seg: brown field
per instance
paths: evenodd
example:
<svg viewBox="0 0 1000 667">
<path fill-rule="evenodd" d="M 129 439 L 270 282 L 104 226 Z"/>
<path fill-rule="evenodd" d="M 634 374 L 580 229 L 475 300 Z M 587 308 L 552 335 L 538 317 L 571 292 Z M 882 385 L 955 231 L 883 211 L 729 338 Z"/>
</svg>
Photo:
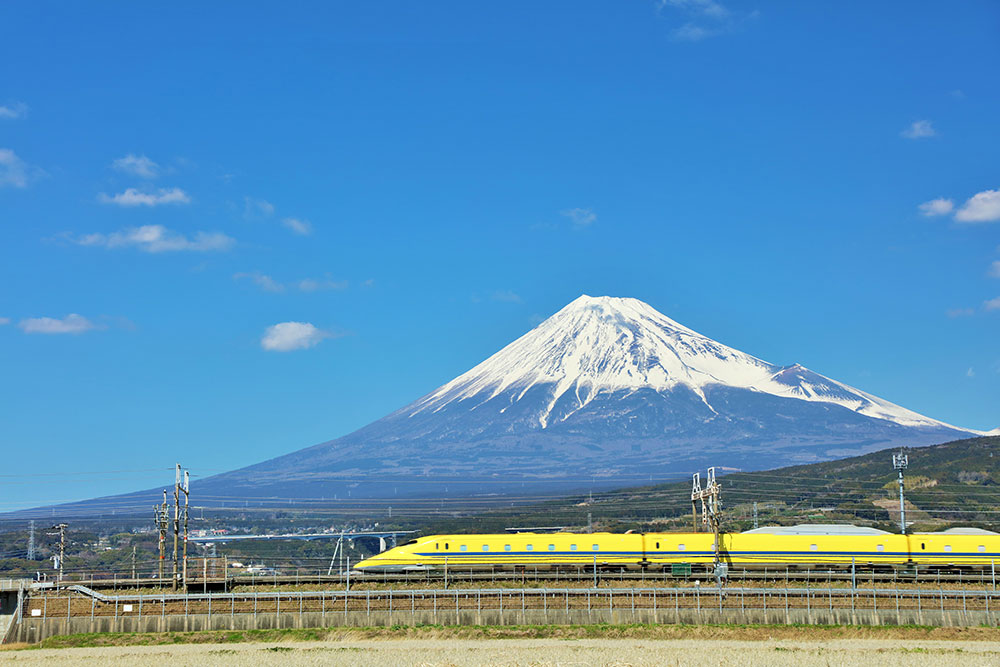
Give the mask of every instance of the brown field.
<svg viewBox="0 0 1000 667">
<path fill-rule="evenodd" d="M 943 665 L 983 666 L 1000 664 L 1000 643 L 921 640 L 845 639 L 818 641 L 765 639 L 761 641 L 717 640 L 583 639 L 508 639 L 486 640 L 448 639 L 391 639 L 387 640 L 225 644 L 200 644 L 28 650 L 0 652 L 0 663 L 16 665 L 64 665 L 149 667 L 165 665 L 278 666 L 311 665 L 409 665 L 423 667 L 454 665 L 527 666 L 559 666 L 733 665 L 884 665 L 888 666 Z"/>
<path fill-rule="evenodd" d="M 995 628 L 871 628 L 768 626 L 709 626 L 445 627 L 236 632 L 219 632 L 134 635 L 87 635 L 51 638 L 40 648 L 13 645 L 0 652 L 0 664 L 23 665 L 145 666 L 180 665 L 243 665 L 257 667 L 271 665 L 410 665 L 424 667 L 454 665 L 536 666 L 741 665 L 952 665 L 975 666 L 1000 664 L 1000 631 Z"/>
</svg>

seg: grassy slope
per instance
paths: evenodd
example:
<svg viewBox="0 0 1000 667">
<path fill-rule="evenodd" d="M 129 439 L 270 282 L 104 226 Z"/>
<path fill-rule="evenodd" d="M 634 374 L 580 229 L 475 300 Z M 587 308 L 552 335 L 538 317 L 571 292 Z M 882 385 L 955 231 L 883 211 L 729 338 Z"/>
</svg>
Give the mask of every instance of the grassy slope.
<svg viewBox="0 0 1000 667">
<path fill-rule="evenodd" d="M 726 530 L 742 530 L 752 526 L 752 503 L 757 502 L 760 523 L 849 522 L 898 530 L 898 488 L 889 450 L 841 460 L 759 472 L 734 473 L 721 477 Z M 910 450 L 906 478 L 907 520 L 918 530 L 936 530 L 955 524 L 980 526 L 1000 531 L 1000 436 L 968 439 Z M 590 512 L 598 529 L 620 530 L 624 528 L 682 530 L 691 525 L 690 481 L 597 494 L 567 498 L 524 508 L 488 512 L 477 516 L 427 519 L 413 522 L 426 532 L 456 532 L 501 530 L 510 526 L 554 525 L 581 526 Z"/>
</svg>

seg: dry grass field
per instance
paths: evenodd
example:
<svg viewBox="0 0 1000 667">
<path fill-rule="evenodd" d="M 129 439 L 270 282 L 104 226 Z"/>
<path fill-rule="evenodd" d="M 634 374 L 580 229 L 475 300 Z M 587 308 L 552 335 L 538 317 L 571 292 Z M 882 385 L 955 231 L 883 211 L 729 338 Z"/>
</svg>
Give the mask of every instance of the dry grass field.
<svg viewBox="0 0 1000 667">
<path fill-rule="evenodd" d="M 984 666 L 1000 664 L 1000 642 L 879 639 L 838 639 L 819 641 L 778 639 L 762 640 L 548 639 L 383 639 L 362 641 L 160 645 L 3 651 L 0 655 L 0 664 L 26 666 L 161 667 L 165 665 L 208 665 L 231 666 L 393 665 L 423 667 L 475 665 L 505 667 L 528 666 L 590 666 L 731 665 L 765 665 L 772 667 L 787 665 L 883 665 L 887 666 L 942 665 Z"/>
</svg>

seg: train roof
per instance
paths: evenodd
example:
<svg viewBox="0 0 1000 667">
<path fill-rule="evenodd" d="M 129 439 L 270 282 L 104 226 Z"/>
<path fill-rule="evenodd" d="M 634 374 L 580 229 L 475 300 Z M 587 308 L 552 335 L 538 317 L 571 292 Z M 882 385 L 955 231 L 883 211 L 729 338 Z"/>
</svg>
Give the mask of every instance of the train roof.
<svg viewBox="0 0 1000 667">
<path fill-rule="evenodd" d="M 744 534 L 800 535 L 887 535 L 892 534 L 885 531 L 868 527 L 857 526 L 850 524 L 799 524 L 792 526 L 770 526 L 744 531 Z"/>
<path fill-rule="evenodd" d="M 984 529 L 972 527 L 953 527 L 942 531 L 922 533 L 920 534 L 945 535 L 998 535 L 998 533 L 996 532 Z"/>
</svg>

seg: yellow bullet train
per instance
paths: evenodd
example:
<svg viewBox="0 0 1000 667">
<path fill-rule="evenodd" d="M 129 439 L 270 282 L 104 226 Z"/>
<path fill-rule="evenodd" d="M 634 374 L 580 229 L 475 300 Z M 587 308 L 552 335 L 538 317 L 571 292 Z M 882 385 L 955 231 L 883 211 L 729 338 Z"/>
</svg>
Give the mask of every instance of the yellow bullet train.
<svg viewBox="0 0 1000 667">
<path fill-rule="evenodd" d="M 504 534 L 461 534 L 424 536 L 359 562 L 355 568 L 364 572 L 391 572 L 454 568 L 535 567 L 548 569 L 594 567 L 604 570 L 632 569 L 667 570 L 679 565 L 714 565 L 716 555 L 713 533 L 524 533 Z M 1000 534 L 973 528 L 953 528 L 942 532 L 899 535 L 875 529 L 843 524 L 824 525 L 806 524 L 797 526 L 760 528 L 740 533 L 721 533 L 720 559 L 729 566 L 749 568 L 778 565 L 797 567 L 881 567 L 992 568 L 995 560 L 1000 560 Z"/>
</svg>

